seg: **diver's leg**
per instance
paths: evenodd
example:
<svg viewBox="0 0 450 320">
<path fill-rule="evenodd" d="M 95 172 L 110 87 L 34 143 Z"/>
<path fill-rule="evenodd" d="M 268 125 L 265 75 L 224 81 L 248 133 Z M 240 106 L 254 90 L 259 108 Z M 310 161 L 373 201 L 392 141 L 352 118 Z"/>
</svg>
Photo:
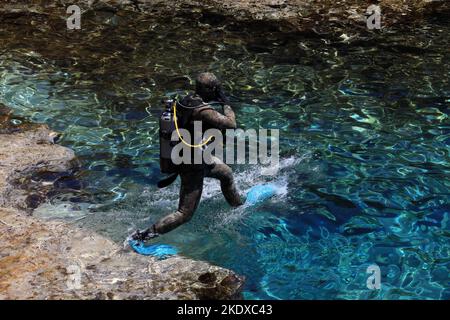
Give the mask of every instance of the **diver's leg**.
<svg viewBox="0 0 450 320">
<path fill-rule="evenodd" d="M 242 205 L 243 203 L 236 186 L 234 181 L 232 169 L 227 165 L 218 159 L 214 157 L 214 163 L 208 166 L 205 172 L 205 176 L 215 178 L 220 180 L 222 193 L 227 201 L 231 206 L 236 207 Z"/>
<path fill-rule="evenodd" d="M 181 181 L 180 197 L 178 211 L 168 215 L 157 222 L 153 227 L 154 233 L 159 234 L 166 233 L 189 221 L 192 217 L 199 204 L 201 197 L 203 186 L 203 171 L 195 170 L 196 171 L 180 173 Z"/>
</svg>

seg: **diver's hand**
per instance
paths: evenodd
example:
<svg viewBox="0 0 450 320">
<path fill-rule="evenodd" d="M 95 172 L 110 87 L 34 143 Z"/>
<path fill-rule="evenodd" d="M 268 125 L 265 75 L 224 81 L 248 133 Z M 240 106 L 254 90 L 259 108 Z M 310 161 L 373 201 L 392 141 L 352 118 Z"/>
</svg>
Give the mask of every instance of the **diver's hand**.
<svg viewBox="0 0 450 320">
<path fill-rule="evenodd" d="M 230 105 L 230 102 L 224 91 L 222 86 L 220 86 L 217 91 L 217 99 L 225 105 Z"/>
</svg>

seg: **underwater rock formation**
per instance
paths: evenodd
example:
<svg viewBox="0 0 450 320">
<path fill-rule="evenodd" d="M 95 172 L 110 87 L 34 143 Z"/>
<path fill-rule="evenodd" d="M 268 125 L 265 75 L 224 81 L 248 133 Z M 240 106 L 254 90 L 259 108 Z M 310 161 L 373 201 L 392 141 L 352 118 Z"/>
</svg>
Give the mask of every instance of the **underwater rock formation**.
<svg viewBox="0 0 450 320">
<path fill-rule="evenodd" d="M 389 26 L 401 23 L 412 23 L 428 14 L 445 11 L 450 9 L 449 1 L 435 0 L 346 0 L 342 1 L 322 0 L 314 0 L 310 1 L 300 0 L 186 0 L 179 1 L 147 0 L 123 1 L 111 0 L 107 2 L 113 6 L 120 4 L 145 12 L 152 12 L 170 7 L 171 12 L 179 12 L 189 10 L 194 18 L 199 13 L 210 15 L 210 19 L 219 18 L 213 16 L 214 14 L 240 21 L 273 22 L 275 26 L 291 31 L 351 31 L 356 28 L 366 29 L 365 16 L 366 10 L 372 3 L 380 6 L 384 25 Z"/>
<path fill-rule="evenodd" d="M 239 298 L 244 279 L 231 271 L 202 262 L 176 256 L 162 261 L 138 255 L 122 248 L 108 239 L 88 231 L 56 221 L 42 221 L 28 214 L 40 203 L 45 200 L 46 193 L 52 189 L 52 184 L 38 185 L 31 183 L 32 177 L 41 172 L 70 173 L 77 165 L 74 151 L 53 143 L 57 135 L 44 125 L 28 124 L 17 126 L 11 124 L 12 113 L 4 106 L 0 105 L 0 299 L 224 299 Z"/>
<path fill-rule="evenodd" d="M 431 14 L 450 12 L 450 2 L 445 0 L 345 0 L 341 1 L 323 0 L 182 0 L 175 1 L 168 0 L 82 0 L 77 2 L 83 11 L 88 10 L 115 12 L 119 10 L 130 10 L 165 19 L 177 16 L 212 24 L 227 23 L 248 23 L 289 32 L 312 32 L 322 36 L 328 35 L 347 39 L 348 35 L 367 35 L 371 33 L 366 24 L 366 10 L 372 4 L 378 5 L 382 11 L 381 23 L 383 28 L 408 26 L 412 27 Z M 12 0 L 0 8 L 0 12 L 15 16 L 23 14 L 47 14 L 51 13 L 61 16 L 66 16 L 65 8 L 73 3 L 71 1 L 61 0 L 51 2 L 36 0 Z"/>
</svg>

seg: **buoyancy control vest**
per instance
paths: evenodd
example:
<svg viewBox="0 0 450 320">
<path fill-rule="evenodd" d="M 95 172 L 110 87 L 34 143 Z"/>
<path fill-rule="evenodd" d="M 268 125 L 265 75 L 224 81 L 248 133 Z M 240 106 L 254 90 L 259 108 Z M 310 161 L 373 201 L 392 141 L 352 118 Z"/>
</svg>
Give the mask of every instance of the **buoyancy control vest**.
<svg viewBox="0 0 450 320">
<path fill-rule="evenodd" d="M 209 141 L 206 141 L 199 145 L 190 145 L 191 141 L 185 141 L 182 136 L 180 136 L 178 129 L 185 129 L 190 132 L 191 138 L 195 136 L 192 116 L 194 111 L 195 110 L 206 109 L 210 109 L 213 103 L 205 103 L 198 95 L 188 95 L 180 101 L 175 100 L 164 100 L 165 109 L 160 118 L 159 126 L 160 150 L 160 166 L 161 172 L 167 174 L 176 173 L 178 166 L 173 163 L 171 155 L 174 147 L 179 143 L 184 143 L 193 148 L 200 148 Z M 172 142 L 172 136 L 174 131 L 178 132 L 179 136 L 178 140 Z M 207 125 L 203 128 L 202 126 L 202 134 L 208 129 Z"/>
</svg>

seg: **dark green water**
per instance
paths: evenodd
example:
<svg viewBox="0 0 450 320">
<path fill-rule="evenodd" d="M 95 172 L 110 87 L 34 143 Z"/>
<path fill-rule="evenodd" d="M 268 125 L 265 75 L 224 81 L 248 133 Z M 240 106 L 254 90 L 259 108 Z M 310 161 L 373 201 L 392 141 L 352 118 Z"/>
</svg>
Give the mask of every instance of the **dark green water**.
<svg viewBox="0 0 450 320">
<path fill-rule="evenodd" d="M 222 79 L 235 107 L 240 128 L 280 128 L 282 169 L 275 181 L 285 190 L 284 194 L 253 210 L 229 209 L 221 196 L 216 182 L 207 180 L 202 204 L 191 222 L 159 240 L 179 247 L 183 254 L 230 268 L 247 277 L 245 298 L 316 299 L 449 299 L 450 248 L 449 243 L 450 132 L 449 115 L 450 98 L 449 19 L 435 19 L 414 30 L 386 33 L 377 38 L 348 44 L 319 38 L 242 29 L 232 30 L 221 25 L 175 20 L 162 23 L 129 14 L 97 13 L 84 15 L 82 31 L 67 32 L 63 20 L 38 17 L 23 17 L 0 26 L 0 102 L 14 109 L 17 114 L 36 122 L 43 122 L 64 133 L 61 143 L 75 150 L 84 166 L 75 178 L 57 182 L 60 192 L 35 213 L 43 217 L 66 219 L 102 233 L 120 242 L 135 228 L 144 226 L 176 208 L 179 182 L 162 192 L 155 187 L 159 178 L 157 126 L 161 97 L 192 89 L 193 79 L 198 72 L 211 69 Z M 242 191 L 263 180 L 256 166 L 235 166 L 236 178 Z M 381 266 L 381 291 L 368 290 L 366 268 L 372 264 Z"/>
</svg>

